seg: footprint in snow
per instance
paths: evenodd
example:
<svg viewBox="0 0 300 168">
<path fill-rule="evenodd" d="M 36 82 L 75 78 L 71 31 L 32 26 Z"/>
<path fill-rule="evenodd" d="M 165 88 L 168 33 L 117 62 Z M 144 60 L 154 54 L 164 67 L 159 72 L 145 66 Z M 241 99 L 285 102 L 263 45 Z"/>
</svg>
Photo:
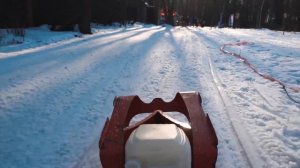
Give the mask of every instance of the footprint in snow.
<svg viewBox="0 0 300 168">
<path fill-rule="evenodd" d="M 226 69 L 227 68 L 223 67 L 218 68 L 223 71 L 226 70 Z"/>
<path fill-rule="evenodd" d="M 248 92 L 249 90 L 249 88 L 247 87 L 243 87 L 239 89 L 244 92 Z"/>
<path fill-rule="evenodd" d="M 254 81 L 254 78 L 250 77 L 246 77 L 245 80 L 248 81 Z"/>
</svg>

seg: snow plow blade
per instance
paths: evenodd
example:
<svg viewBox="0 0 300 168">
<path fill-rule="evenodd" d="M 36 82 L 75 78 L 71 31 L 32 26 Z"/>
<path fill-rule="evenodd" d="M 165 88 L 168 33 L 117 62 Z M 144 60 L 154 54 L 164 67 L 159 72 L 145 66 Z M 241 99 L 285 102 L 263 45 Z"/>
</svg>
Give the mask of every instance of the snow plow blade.
<svg viewBox="0 0 300 168">
<path fill-rule="evenodd" d="M 193 168 L 210 168 L 214 167 L 217 159 L 217 147 L 218 141 L 212 124 L 208 115 L 204 113 L 201 105 L 202 101 L 199 93 L 195 92 L 181 92 L 176 94 L 176 97 L 170 102 L 165 102 L 159 98 L 154 99 L 151 103 L 145 103 L 137 96 L 128 96 L 116 97 L 114 101 L 114 108 L 110 119 L 107 120 L 102 131 L 99 143 L 100 152 L 100 158 L 103 168 L 124 168 L 125 162 L 125 144 L 131 133 L 142 124 L 173 124 L 182 129 L 190 141 L 192 155 L 191 166 Z M 174 112 L 174 111 L 182 113 L 188 120 L 191 128 L 187 128 L 177 123 L 175 123 L 163 115 L 163 112 Z M 129 125 L 131 119 L 136 115 L 145 112 L 150 114 L 149 116 L 135 124 Z"/>
</svg>

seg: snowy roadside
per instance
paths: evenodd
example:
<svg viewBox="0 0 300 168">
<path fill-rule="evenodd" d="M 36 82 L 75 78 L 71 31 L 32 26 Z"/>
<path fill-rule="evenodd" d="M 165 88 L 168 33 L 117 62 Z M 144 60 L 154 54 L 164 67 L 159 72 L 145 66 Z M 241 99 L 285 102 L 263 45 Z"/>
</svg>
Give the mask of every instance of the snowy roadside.
<svg viewBox="0 0 300 168">
<path fill-rule="evenodd" d="M 41 25 L 43 26 L 32 28 L 24 29 L 24 37 L 11 34 L 13 33 L 8 33 L 7 29 L 0 29 L 0 58 L 5 56 L 14 55 L 20 54 L 26 52 L 30 52 L 44 49 L 76 41 L 81 41 L 80 37 L 81 38 L 87 38 L 91 35 L 84 35 L 76 31 L 50 31 L 49 26 L 47 25 Z M 98 35 L 106 35 L 122 31 L 130 30 L 134 30 L 141 27 L 146 26 L 139 23 L 125 27 L 120 27 L 118 23 L 112 26 L 106 26 L 95 24 L 91 24 L 92 28 L 93 36 Z"/>
<path fill-rule="evenodd" d="M 42 25 L 42 26 L 34 28 L 24 29 L 24 37 L 20 36 L 15 36 L 11 33 L 7 33 L 7 30 L 5 29 L 0 30 L 1 41 L 0 42 L 0 52 L 6 53 L 23 50 L 28 49 L 36 48 L 45 45 L 55 43 L 59 41 L 61 41 L 81 36 L 81 34 L 77 32 L 65 31 L 67 32 L 58 32 L 50 31 L 48 25 Z"/>
<path fill-rule="evenodd" d="M 105 119 L 110 115 L 114 96 L 138 94 L 146 103 L 158 96 L 167 101 L 173 99 L 178 91 L 198 90 L 202 97 L 204 110 L 209 114 L 219 139 L 217 167 L 300 167 L 300 106 L 289 100 L 279 84 L 265 80 L 257 75 L 235 58 L 224 54 L 219 50 L 222 44 L 246 41 L 251 45 L 229 47 L 230 50 L 242 53 L 260 70 L 268 73 L 294 87 L 299 87 L 300 75 L 300 33 L 285 33 L 285 37 L 280 33 L 268 30 L 223 29 L 170 27 L 136 25 L 127 28 L 113 27 L 94 27 L 95 34 L 77 38 L 65 34 L 57 35 L 59 42 L 52 44 L 45 35 L 38 44 L 28 39 L 28 43 L 20 44 L 13 49 L 5 46 L 0 49 L 0 136 L 0 149 L 6 149 L 0 152 L 1 164 L 6 168 L 25 167 L 87 167 L 99 167 L 98 146 L 97 142 Z M 33 39 L 42 37 L 42 33 L 32 34 Z M 296 99 L 300 98 L 299 93 L 291 93 Z"/>
<path fill-rule="evenodd" d="M 257 148 L 261 156 L 266 162 L 266 167 L 299 167 L 300 163 L 299 153 L 300 145 L 300 114 L 300 105 L 290 100 L 284 91 L 278 83 L 269 81 L 256 74 L 240 60 L 233 57 L 219 53 L 213 54 L 214 63 L 219 74 L 222 86 L 222 90 L 224 90 L 231 100 L 235 108 L 238 120 L 241 120 L 242 126 L 244 126 L 249 134 L 249 139 Z M 213 52 L 217 51 L 222 44 L 246 41 L 251 45 L 227 47 L 232 51 L 240 54 L 244 56 L 256 67 L 262 72 L 270 75 L 284 82 L 289 86 L 300 87 L 300 46 L 300 42 L 299 33 L 286 33 L 283 36 L 281 32 L 277 32 L 266 30 L 249 30 L 215 29 L 211 30 L 208 28 L 197 31 L 198 37 L 202 38 Z M 294 99 L 299 100 L 300 94 L 292 91 L 288 90 Z"/>
</svg>

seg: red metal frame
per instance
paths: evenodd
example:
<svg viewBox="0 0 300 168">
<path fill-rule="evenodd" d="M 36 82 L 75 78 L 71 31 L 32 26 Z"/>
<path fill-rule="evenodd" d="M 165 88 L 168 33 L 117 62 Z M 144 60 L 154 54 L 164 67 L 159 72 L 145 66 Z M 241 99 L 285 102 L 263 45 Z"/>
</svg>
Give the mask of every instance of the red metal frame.
<svg viewBox="0 0 300 168">
<path fill-rule="evenodd" d="M 151 103 L 145 103 L 137 96 L 128 96 L 116 97 L 114 104 L 114 109 L 111 118 L 107 120 L 103 129 L 99 143 L 100 153 L 100 158 L 103 168 L 124 168 L 125 162 L 125 144 L 131 132 L 136 129 L 139 125 L 148 123 L 173 123 L 183 129 L 190 141 L 192 152 L 192 168 L 208 168 L 215 167 L 215 163 L 217 158 L 217 147 L 218 141 L 215 132 L 208 115 L 204 114 L 201 104 L 202 100 L 198 92 L 183 92 L 177 93 L 176 97 L 170 102 L 165 102 L 159 98 L 154 99 Z M 188 129 L 178 124 L 173 122 L 161 114 L 168 111 L 175 111 L 184 114 L 189 121 L 192 129 Z M 148 117 L 137 123 L 129 126 L 130 121 L 135 115 L 146 112 L 151 113 Z"/>
</svg>

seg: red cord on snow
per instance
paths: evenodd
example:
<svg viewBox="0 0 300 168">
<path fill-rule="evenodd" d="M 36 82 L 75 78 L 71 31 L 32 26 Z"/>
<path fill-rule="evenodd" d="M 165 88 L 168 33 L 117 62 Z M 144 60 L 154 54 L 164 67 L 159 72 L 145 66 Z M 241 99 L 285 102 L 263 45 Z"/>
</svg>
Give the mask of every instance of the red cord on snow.
<svg viewBox="0 0 300 168">
<path fill-rule="evenodd" d="M 275 77 L 269 76 L 271 75 L 264 74 L 260 72 L 244 57 L 239 54 L 229 51 L 224 48 L 227 46 L 240 46 L 249 44 L 248 42 L 242 41 L 243 42 L 233 43 L 223 44 L 220 48 L 221 51 L 226 54 L 231 55 L 239 59 L 250 68 L 257 74 L 266 79 L 272 82 L 276 82 L 281 85 L 284 90 L 289 98 L 294 102 L 300 104 L 300 102 L 298 101 L 297 101 L 290 96 L 287 90 L 287 88 L 288 88 L 297 93 L 299 93 L 300 92 L 300 88 L 292 87 L 287 87 L 284 83 L 279 80 L 274 78 Z"/>
</svg>

